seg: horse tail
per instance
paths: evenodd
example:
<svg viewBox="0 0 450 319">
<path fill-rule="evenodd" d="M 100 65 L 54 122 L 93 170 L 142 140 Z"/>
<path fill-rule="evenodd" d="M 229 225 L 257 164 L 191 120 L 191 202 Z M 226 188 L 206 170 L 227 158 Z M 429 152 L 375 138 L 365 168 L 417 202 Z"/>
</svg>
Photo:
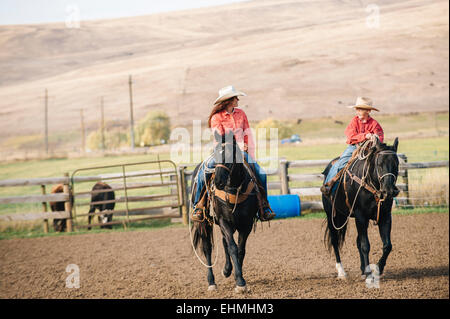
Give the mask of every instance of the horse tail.
<svg viewBox="0 0 450 319">
<path fill-rule="evenodd" d="M 345 241 L 347 226 L 347 218 L 342 214 L 337 214 L 333 218 L 332 214 L 327 213 L 327 219 L 324 221 L 327 222 L 327 226 L 325 229 L 324 238 L 324 242 L 329 252 L 336 245 L 337 249 L 340 251 Z"/>
<path fill-rule="evenodd" d="M 213 248 L 214 241 L 213 238 L 213 226 L 206 220 L 202 222 L 196 222 L 191 226 L 191 230 L 193 235 L 192 237 L 193 245 L 195 249 L 201 248 L 204 253 L 208 250 Z"/>
<path fill-rule="evenodd" d="M 333 206 L 330 199 L 326 198 L 323 195 L 322 201 L 326 215 L 326 219 L 325 221 L 327 224 L 324 235 L 324 242 L 327 249 L 331 252 L 331 250 L 334 246 L 340 251 L 345 241 L 346 232 L 347 228 L 347 219 L 344 214 L 336 213 L 338 214 L 333 214 Z M 322 173 L 326 178 L 332 166 L 339 158 L 338 156 L 330 162 Z"/>
</svg>

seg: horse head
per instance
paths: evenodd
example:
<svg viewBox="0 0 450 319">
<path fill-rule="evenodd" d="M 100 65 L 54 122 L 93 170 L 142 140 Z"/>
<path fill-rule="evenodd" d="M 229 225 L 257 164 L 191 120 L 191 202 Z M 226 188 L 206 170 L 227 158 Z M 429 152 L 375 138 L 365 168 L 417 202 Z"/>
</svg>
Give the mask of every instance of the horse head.
<svg viewBox="0 0 450 319">
<path fill-rule="evenodd" d="M 242 181 L 243 173 L 243 162 L 244 156 L 237 144 L 233 132 L 230 131 L 221 136 L 216 130 L 214 134 L 216 145 L 214 149 L 214 156 L 216 164 L 214 182 L 217 189 L 221 190 L 225 188 L 225 186 L 230 187 L 238 187 Z"/>
<path fill-rule="evenodd" d="M 376 140 L 373 144 L 369 160 L 372 163 L 371 178 L 375 185 L 377 185 L 384 198 L 392 198 L 397 196 L 400 192 L 396 185 L 395 186 L 398 174 L 399 161 L 397 156 L 398 142 L 398 138 L 396 137 L 392 146 L 389 146 Z"/>
</svg>

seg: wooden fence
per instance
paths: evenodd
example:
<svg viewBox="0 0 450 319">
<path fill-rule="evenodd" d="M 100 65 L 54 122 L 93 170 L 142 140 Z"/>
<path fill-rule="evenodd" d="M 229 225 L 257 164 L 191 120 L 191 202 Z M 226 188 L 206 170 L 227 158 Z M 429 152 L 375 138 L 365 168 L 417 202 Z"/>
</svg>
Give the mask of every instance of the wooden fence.
<svg viewBox="0 0 450 319">
<path fill-rule="evenodd" d="M 152 164 L 171 161 L 154 161 L 150 162 L 134 163 L 129 164 L 87 168 L 76 170 L 71 176 L 67 173 L 62 177 L 4 180 L 0 181 L 0 187 L 41 186 L 42 195 L 31 195 L 0 197 L 0 204 L 42 203 L 42 212 L 19 213 L 0 215 L 0 220 L 10 221 L 44 220 L 44 232 L 48 232 L 48 219 L 67 219 L 67 231 L 72 231 L 74 227 L 79 228 L 117 224 L 122 224 L 149 219 L 168 218 L 181 218 L 182 197 L 181 184 L 175 164 L 172 169 L 142 170 L 125 172 L 125 166 L 134 166 L 144 164 Z M 102 202 L 96 202 L 92 204 L 115 203 L 126 203 L 125 209 L 81 214 L 76 213 L 76 206 L 87 206 L 91 205 L 90 198 L 94 193 L 125 191 L 125 196 L 117 197 L 113 200 Z M 126 216 L 125 220 L 118 220 L 105 223 L 88 225 L 82 224 L 73 225 L 78 217 L 97 216 L 105 213 L 117 216 Z M 175 193 L 134 196 L 129 195 L 130 191 L 154 187 L 170 187 L 174 189 Z M 85 191 L 79 189 L 79 183 L 107 181 L 112 188 L 103 190 Z M 107 168 L 111 169 L 120 168 L 121 172 L 97 175 L 77 176 L 76 174 L 83 170 L 103 169 Z M 167 201 L 167 203 L 157 205 L 135 208 L 129 208 L 129 202 L 152 202 L 154 201 Z M 48 202 L 64 202 L 65 211 L 59 212 L 49 212 Z M 64 193 L 47 194 L 48 185 L 64 184 Z M 144 178 L 153 177 L 159 181 L 129 182 L 130 178 Z M 146 215 L 148 216 L 130 219 L 129 217 Z M 87 202 L 82 202 L 81 199 L 87 199 Z M 171 181 L 166 181 L 167 177 Z"/>
<path fill-rule="evenodd" d="M 307 210 L 322 210 L 323 206 L 320 197 L 321 195 L 320 186 L 310 187 L 294 187 L 292 184 L 296 182 L 311 182 L 322 183 L 324 178 L 321 172 L 332 159 L 316 160 L 303 160 L 289 161 L 281 158 L 277 170 L 271 170 L 266 172 L 268 177 L 275 176 L 279 180 L 274 180 L 268 181 L 268 190 L 278 192 L 281 194 L 297 194 L 301 199 L 305 198 L 317 197 L 317 200 L 301 200 L 300 202 L 302 211 Z M 397 187 L 402 191 L 403 197 L 398 197 L 396 201 L 406 206 L 410 206 L 409 193 L 408 170 L 415 169 L 445 167 L 449 167 L 449 161 L 441 161 L 425 162 L 409 163 L 406 155 L 402 154 L 398 154 L 400 164 L 398 177 L 402 179 L 397 181 Z M 191 191 L 190 179 L 192 178 L 193 169 L 187 169 L 195 166 L 192 164 L 179 165 L 180 174 L 182 177 L 183 188 L 188 195 Z M 290 169 L 303 168 L 312 168 L 318 168 L 315 173 L 290 173 Z M 184 209 L 189 212 L 189 197 L 185 197 L 185 201 L 188 205 Z"/>
<path fill-rule="evenodd" d="M 68 173 L 63 177 L 4 180 L 0 181 L 0 187 L 41 186 L 41 195 L 32 195 L 0 197 L 0 204 L 23 203 L 42 203 L 42 212 L 19 213 L 0 215 L 0 220 L 13 221 L 33 220 L 40 219 L 44 221 L 44 231 L 48 233 L 48 219 L 60 218 L 67 219 L 67 231 L 73 231 L 73 211 L 71 201 L 72 196 L 87 197 L 91 196 L 92 191 L 74 193 L 71 187 L 71 182 L 99 181 L 117 179 L 125 179 L 120 183 L 112 184 L 114 190 L 119 190 L 158 186 L 169 186 L 173 190 L 167 196 L 176 197 L 178 201 L 167 206 L 144 209 L 117 211 L 110 211 L 118 215 L 138 215 L 154 213 L 153 218 L 177 217 L 174 214 L 167 213 L 167 209 L 178 209 L 177 216 L 182 216 L 183 223 L 187 224 L 190 208 L 191 180 L 194 164 L 189 164 L 178 165 L 175 171 L 156 170 L 152 171 L 139 171 L 115 174 L 107 174 L 92 176 L 74 176 L 70 178 Z M 319 184 L 324 180 L 321 172 L 331 160 L 307 160 L 289 161 L 281 159 L 276 169 L 267 171 L 269 192 L 274 191 L 280 194 L 297 194 L 301 199 L 301 210 L 323 210 L 322 203 L 319 199 L 321 194 L 319 187 L 295 187 L 291 183 L 304 182 L 313 182 Z M 409 191 L 408 170 L 415 169 L 449 167 L 449 161 L 444 161 L 409 163 L 405 155 L 399 153 L 400 165 L 399 176 L 402 180 L 398 180 L 397 186 L 403 193 L 405 197 L 398 197 L 397 200 L 409 206 Z M 169 176 L 170 181 L 162 183 L 126 183 L 125 177 L 136 177 L 145 175 Z M 154 200 L 167 195 L 152 195 L 119 197 L 114 202 L 118 202 Z M 65 202 L 65 211 L 59 212 L 48 212 L 48 202 Z M 48 194 L 46 186 L 55 184 L 64 184 L 64 193 Z M 293 173 L 288 171 L 299 168 L 311 168 L 318 168 L 314 173 Z M 101 213 L 81 214 L 77 216 L 99 215 Z M 306 198 L 317 197 L 317 200 L 302 200 Z"/>
</svg>

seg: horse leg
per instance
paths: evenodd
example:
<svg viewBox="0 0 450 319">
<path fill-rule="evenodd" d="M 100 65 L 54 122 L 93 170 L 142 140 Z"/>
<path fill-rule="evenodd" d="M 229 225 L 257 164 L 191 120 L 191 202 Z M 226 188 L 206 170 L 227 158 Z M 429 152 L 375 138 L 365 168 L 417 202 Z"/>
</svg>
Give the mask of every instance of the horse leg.
<svg viewBox="0 0 450 319">
<path fill-rule="evenodd" d="M 245 256 L 245 249 L 247 240 L 250 233 L 251 229 L 250 230 L 243 232 L 239 232 L 238 243 L 238 260 L 241 266 L 241 268 L 243 267 L 243 263 Z"/>
<path fill-rule="evenodd" d="M 232 261 L 235 270 L 234 272 L 236 284 L 235 292 L 241 292 L 246 290 L 246 283 L 242 275 L 242 268 L 238 256 L 238 247 L 233 237 L 233 232 L 231 227 L 227 225 L 223 225 L 221 228 L 225 239 L 227 243 L 228 251 Z"/>
<path fill-rule="evenodd" d="M 382 247 L 383 252 L 382 256 L 380 259 L 377 264 L 378 266 L 380 275 L 383 274 L 384 268 L 386 264 L 386 261 L 392 249 L 391 239 L 390 237 L 392 221 L 392 217 L 389 213 L 387 217 L 382 219 L 380 224 L 379 225 L 379 231 L 381 239 L 383 243 L 383 249 Z"/>
<path fill-rule="evenodd" d="M 203 242 L 203 252 L 206 258 L 207 265 L 210 266 L 212 265 L 212 257 L 211 259 L 212 253 L 212 245 L 210 240 L 208 239 Z M 217 287 L 215 282 L 215 278 L 213 272 L 212 267 L 209 267 L 207 271 L 207 278 L 209 286 L 208 287 L 208 291 L 212 291 L 217 290 Z M 212 237 L 212 230 L 211 233 L 207 235 Z"/>
<path fill-rule="evenodd" d="M 365 269 L 364 264 L 364 260 L 363 255 L 361 249 L 361 243 L 359 235 L 358 235 L 356 239 L 356 243 L 358 250 L 360 258 L 360 265 L 361 273 L 363 277 L 363 280 L 365 277 L 364 273 Z"/>
<path fill-rule="evenodd" d="M 225 254 L 225 263 L 222 274 L 223 274 L 224 277 L 227 278 L 231 275 L 232 269 L 233 268 L 228 250 L 228 247 L 227 242 L 225 238 L 225 236 L 223 236 L 223 243 Z"/>
<path fill-rule="evenodd" d="M 369 260 L 370 244 L 367 232 L 369 220 L 363 217 L 359 216 L 356 219 L 356 226 L 358 234 L 357 244 L 360 253 L 361 265 L 362 274 L 367 276 L 372 273 L 369 266 Z"/>
<path fill-rule="evenodd" d="M 339 241 L 339 231 L 335 229 L 331 221 L 332 215 L 328 216 L 328 229 L 330 241 L 334 251 L 336 260 L 336 264 L 335 266 L 338 273 L 338 278 L 341 279 L 345 279 L 347 276 L 342 264 L 339 249 L 340 244 Z M 340 231 L 346 231 L 341 229 Z"/>
<path fill-rule="evenodd" d="M 330 236 L 336 259 L 336 264 L 335 266 L 338 273 L 338 278 L 340 279 L 344 279 L 348 276 L 347 275 L 341 262 L 340 254 L 339 249 L 338 234 L 336 230 L 332 229 L 331 231 L 330 229 Z"/>
</svg>

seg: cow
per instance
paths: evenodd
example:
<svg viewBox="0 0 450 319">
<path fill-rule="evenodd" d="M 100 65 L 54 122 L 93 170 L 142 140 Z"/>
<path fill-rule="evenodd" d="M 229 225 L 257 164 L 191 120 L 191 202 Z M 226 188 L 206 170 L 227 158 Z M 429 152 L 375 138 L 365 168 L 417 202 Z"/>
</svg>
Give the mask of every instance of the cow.
<svg viewBox="0 0 450 319">
<path fill-rule="evenodd" d="M 113 190 L 106 192 L 94 192 L 100 190 L 113 189 L 109 185 L 103 182 L 97 182 L 92 189 L 91 203 L 90 207 L 89 214 L 95 213 L 97 209 L 101 212 L 107 210 L 111 211 L 114 210 L 115 202 L 108 202 L 115 200 L 115 194 Z M 100 224 L 108 223 L 112 221 L 113 213 L 103 214 L 98 215 L 98 219 Z M 112 225 L 104 225 L 100 228 L 112 229 Z M 90 226 L 93 215 L 88 215 L 88 223 Z M 89 231 L 92 227 L 87 227 Z M 102 202 L 97 204 L 96 202 Z"/>
</svg>

